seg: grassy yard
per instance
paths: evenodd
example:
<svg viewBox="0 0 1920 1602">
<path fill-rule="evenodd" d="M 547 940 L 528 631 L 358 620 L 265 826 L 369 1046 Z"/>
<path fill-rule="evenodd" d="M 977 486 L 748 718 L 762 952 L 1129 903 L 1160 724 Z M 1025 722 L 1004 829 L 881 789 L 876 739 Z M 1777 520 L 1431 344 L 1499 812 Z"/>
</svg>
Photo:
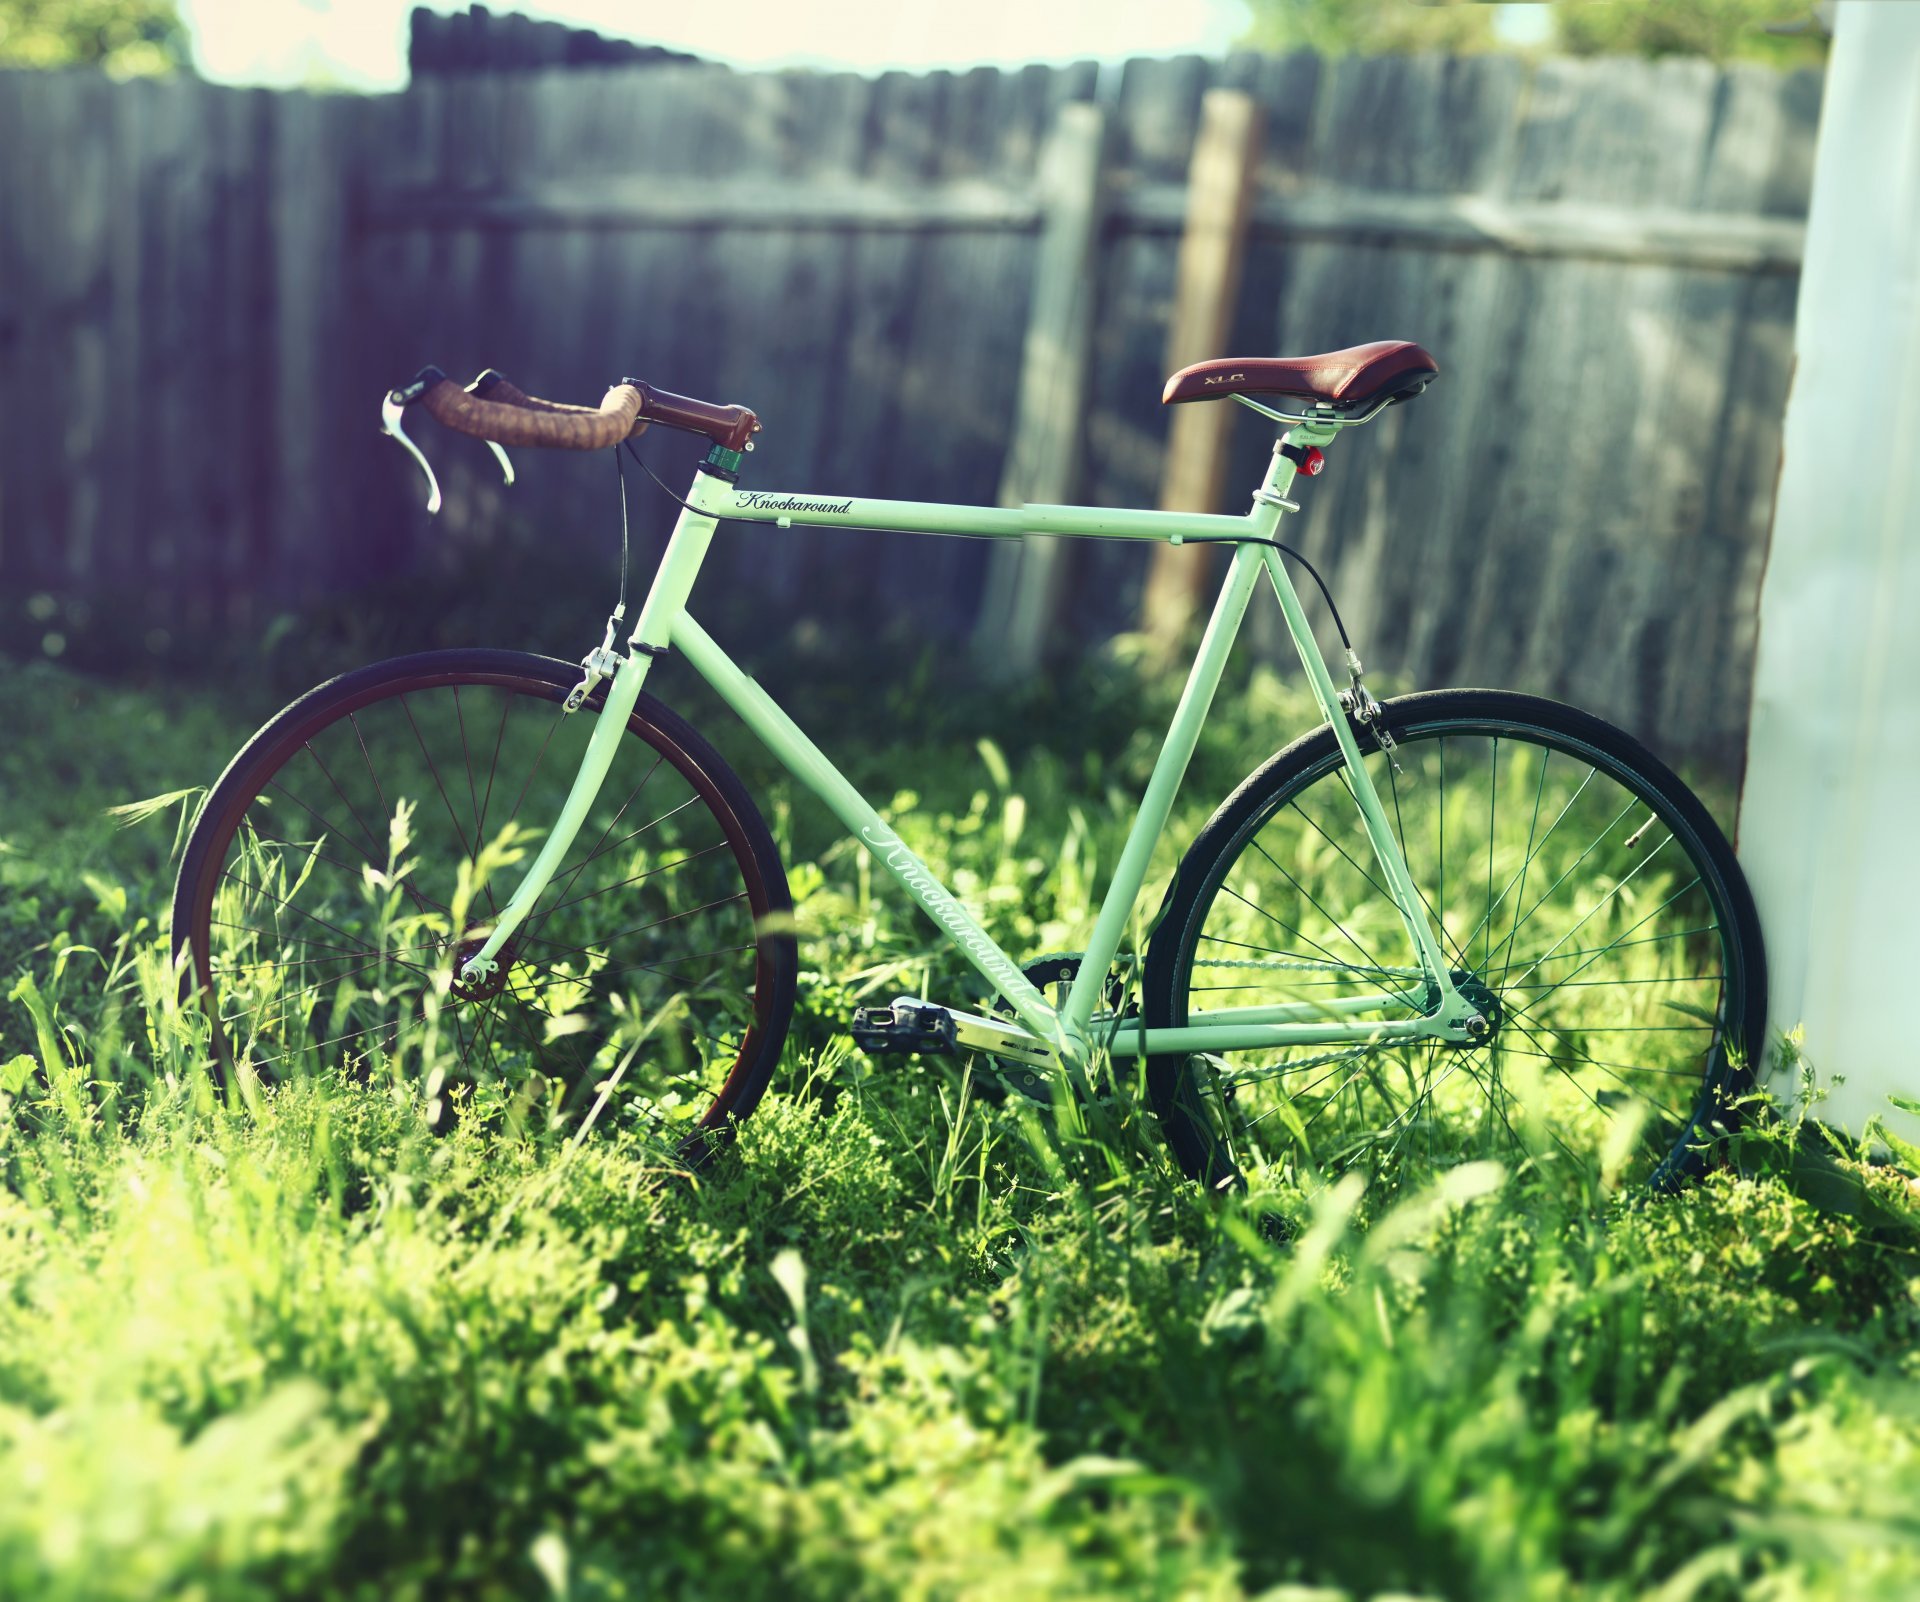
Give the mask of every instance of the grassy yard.
<svg viewBox="0 0 1920 1602">
<path fill-rule="evenodd" d="M 183 801 L 129 825 L 108 807 L 208 781 L 265 709 L 225 692 L 143 694 L 40 668 L 0 671 L 0 1412 L 0 1595 L 26 1597 L 1049 1597 L 1908 1598 L 1920 1593 L 1920 1231 L 1898 1174 L 1855 1166 L 1810 1124 L 1746 1137 L 1734 1161 L 1685 1194 L 1650 1202 L 1543 1164 L 1468 1163 L 1391 1193 L 1296 1164 L 1263 1176 L 1249 1195 L 1208 1200 L 1171 1168 L 1151 1117 L 1123 1105 L 1105 1133 L 975 1097 L 967 1067 L 861 1057 L 844 1038 L 853 1007 L 959 973 L 810 802 L 765 782 L 801 925 L 801 1008 L 780 1077 L 734 1148 L 692 1182 L 663 1174 L 657 1152 L 613 1120 L 581 1137 L 579 1110 L 480 1085 L 463 1115 L 431 1125 L 424 1062 L 369 1079 L 319 1073 L 231 1106 L 208 1086 L 202 1027 L 173 1003 L 164 925 Z M 1122 837 L 1166 709 L 1119 670 L 1068 702 L 1037 692 L 1008 719 L 909 679 L 892 693 L 833 678 L 801 712 L 810 725 L 866 732 L 828 742 L 1011 951 L 1072 950 Z M 1307 721 L 1297 700 L 1259 676 L 1236 686 L 1197 758 L 1172 835 L 1185 840 L 1239 778 Z M 738 742 L 723 742 L 758 788 L 771 776 Z M 1022 743 L 977 748 L 987 728 L 1020 728 Z"/>
</svg>

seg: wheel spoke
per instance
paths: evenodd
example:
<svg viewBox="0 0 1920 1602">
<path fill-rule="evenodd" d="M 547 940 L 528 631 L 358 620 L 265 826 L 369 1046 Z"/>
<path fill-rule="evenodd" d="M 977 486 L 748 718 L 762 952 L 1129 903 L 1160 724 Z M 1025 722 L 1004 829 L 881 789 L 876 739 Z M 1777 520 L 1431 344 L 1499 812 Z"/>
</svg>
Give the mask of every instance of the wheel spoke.
<svg viewBox="0 0 1920 1602">
<path fill-rule="evenodd" d="M 1373 966 L 1378 967 L 1379 963 L 1372 953 L 1289 872 L 1270 856 L 1255 837 L 1251 842 L 1255 848 L 1268 862 L 1329 924 Z"/>
<path fill-rule="evenodd" d="M 1638 800 L 1630 798 L 1627 802 L 1538 901 L 1521 918 L 1520 927 L 1529 922 L 1556 892 L 1584 864 L 1587 859 L 1603 842 L 1606 836 L 1639 805 Z M 1636 865 L 1635 872 L 1651 857 Z"/>
<path fill-rule="evenodd" d="M 382 1030 L 393 1029 L 396 1044 L 401 1032 L 411 1025 L 425 1020 L 425 1008 L 400 1024 L 396 1024 L 390 1019 L 383 1019 L 372 1024 L 322 1041 L 313 1042 L 307 1048 L 317 1053 L 350 1040 L 360 1039 Z M 283 1061 L 294 1053 L 289 1051 L 262 1060 L 268 1063 Z M 283 1016 L 272 1021 L 285 1021 Z M 257 1030 L 253 1038 L 259 1038 Z"/>
<path fill-rule="evenodd" d="M 1700 883 L 1698 875 L 1624 932 L 1630 934 L 1642 927 Z M 1626 878 L 1617 883 L 1604 900 L 1592 909 L 1562 937 L 1562 942 L 1584 926 L 1600 908 L 1611 901 L 1634 875 L 1630 873 Z M 1570 979 L 1587 968 L 1613 948 L 1609 946 L 1596 949 L 1586 962 L 1566 975 Z M 1531 963 L 1521 974 L 1522 980 L 1535 971 L 1543 961 L 1548 960 L 1561 942 L 1556 942 L 1554 946 Z M 1501 982 L 1503 986 L 1509 983 L 1503 974 Z"/>
<path fill-rule="evenodd" d="M 1428 917 L 1430 927 L 1436 931 L 1444 949 L 1449 950 L 1456 965 L 1464 969 L 1467 965 L 1463 953 L 1453 944 L 1440 912 L 1415 878 L 1415 890 Z M 1387 771 L 1395 808 L 1396 835 L 1405 858 L 1407 834 L 1402 816 L 1398 784 L 1398 775 L 1394 762 L 1389 758 Z M 1341 778 L 1349 799 L 1357 809 L 1358 799 L 1343 772 Z"/>
<path fill-rule="evenodd" d="M 517 821 L 528 790 L 539 775 L 554 734 L 561 725 L 562 719 L 561 715 L 551 715 L 541 744 L 526 778 L 523 782 L 509 813 L 508 822 Z"/>
<path fill-rule="evenodd" d="M 1528 837 L 1521 865 L 1515 880 L 1514 918 L 1502 950 L 1502 971 L 1509 969 L 1513 943 L 1519 926 L 1520 910 L 1524 903 L 1525 881 L 1538 849 L 1544 849 L 1545 839 L 1537 849 L 1535 843 L 1538 822 L 1548 768 L 1554 753 L 1550 747 L 1542 751 L 1534 802 L 1529 823 Z M 1583 780 L 1581 788 L 1568 801 L 1549 828 L 1549 837 L 1583 790 L 1587 781 Z M 1589 766 L 1588 781 L 1594 776 L 1594 770 Z"/>
<path fill-rule="evenodd" d="M 1392 903 L 1392 894 L 1332 836 L 1316 821 L 1300 808 L 1296 800 L 1288 804 L 1329 845 L 1364 879 L 1385 902 Z"/>
<path fill-rule="evenodd" d="M 401 707 L 427 765 L 437 791 L 441 798 L 456 839 L 464 856 L 469 860 L 478 862 L 478 841 L 470 847 L 435 761 L 420 731 L 408 697 L 403 695 L 399 698 Z"/>
<path fill-rule="evenodd" d="M 508 720 L 514 702 L 512 695 L 503 695 L 500 718 L 496 731 L 484 794 L 481 800 L 477 836 L 485 839 L 485 825 Z"/>
<path fill-rule="evenodd" d="M 1493 889 L 1494 881 L 1494 850 L 1496 834 L 1495 821 L 1497 811 L 1499 740 L 1495 735 L 1488 767 L 1487 905 L 1480 927 L 1490 930 L 1494 907 Z M 1489 938 L 1482 965 L 1486 965 L 1491 956 L 1491 942 Z M 1466 950 L 1471 951 L 1477 930 L 1466 941 Z"/>
<path fill-rule="evenodd" d="M 1534 985 L 1520 985 L 1506 984 L 1502 986 L 1503 994 L 1520 990 L 1541 989 L 1549 992 L 1563 988 L 1618 987 L 1681 983 L 1721 982 L 1726 976 L 1721 973 L 1698 975 L 1658 976 L 1631 979 L 1542 981 Z"/>
<path fill-rule="evenodd" d="M 581 896 L 559 903 L 548 910 L 542 921 L 567 908 L 578 904 L 686 866 L 717 851 L 727 849 L 729 842 L 723 840 L 689 855 L 635 874 L 611 884 L 601 886 Z"/>
<path fill-rule="evenodd" d="M 572 871 L 555 894 L 564 897 L 588 866 L 597 859 L 606 839 L 657 769 L 661 759 L 657 757 L 624 799 L 620 808 L 609 821 L 592 849 Z M 558 907 L 549 909 L 548 915 Z"/>
<path fill-rule="evenodd" d="M 318 925 L 350 941 L 356 938 L 346 930 L 308 910 L 253 883 L 230 869 L 222 869 L 223 876 L 305 919 Z M 358 948 L 363 951 L 372 949 L 362 942 Z"/>
<path fill-rule="evenodd" d="M 358 810 L 347 796 L 324 761 L 314 749 L 311 741 L 303 742 L 303 750 L 319 769 L 336 795 L 347 808 L 356 825 L 365 837 L 369 848 L 369 861 L 374 861 L 373 853 L 379 851 L 379 841 L 361 817 Z"/>
<path fill-rule="evenodd" d="M 456 722 L 460 735 L 463 763 L 469 792 L 470 814 L 474 828 L 473 837 L 476 855 L 484 839 L 480 831 L 480 806 L 471 753 L 459 691 L 459 685 L 454 685 L 452 691 Z"/>
<path fill-rule="evenodd" d="M 1323 951 L 1319 957 L 1277 948 L 1267 947 L 1204 933 L 1200 938 L 1240 949 L 1262 952 L 1278 958 L 1289 959 L 1315 971 L 1337 971 L 1344 974 L 1363 975 L 1406 976 L 1406 971 L 1356 963 L 1335 957 Z M 1231 887 L 1223 886 L 1232 895 Z M 1264 911 L 1256 906 L 1254 910 Z"/>
</svg>

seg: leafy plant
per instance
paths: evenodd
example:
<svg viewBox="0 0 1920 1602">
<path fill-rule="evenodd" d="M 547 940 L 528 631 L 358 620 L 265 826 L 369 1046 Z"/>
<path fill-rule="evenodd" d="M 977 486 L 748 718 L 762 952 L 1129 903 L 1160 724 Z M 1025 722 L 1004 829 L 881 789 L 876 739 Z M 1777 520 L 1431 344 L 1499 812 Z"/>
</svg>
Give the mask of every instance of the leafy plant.
<svg viewBox="0 0 1920 1602">
<path fill-rule="evenodd" d="M 173 72 L 188 64 L 187 36 L 173 0 L 0 0 L 0 66 L 51 68 L 84 65 L 100 66 L 115 76 L 148 76 Z"/>
</svg>

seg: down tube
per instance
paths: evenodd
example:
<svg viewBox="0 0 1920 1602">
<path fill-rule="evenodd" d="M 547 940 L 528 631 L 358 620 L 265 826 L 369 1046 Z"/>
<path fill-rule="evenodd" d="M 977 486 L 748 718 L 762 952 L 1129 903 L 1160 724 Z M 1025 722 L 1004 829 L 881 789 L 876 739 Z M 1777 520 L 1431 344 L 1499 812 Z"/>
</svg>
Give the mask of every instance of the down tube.
<svg viewBox="0 0 1920 1602">
<path fill-rule="evenodd" d="M 784 764 L 814 791 L 902 885 L 993 987 L 1013 1006 L 1022 1024 L 1063 1053 L 1072 1055 L 1054 1009 L 999 946 L 974 921 L 924 864 L 904 845 L 867 802 L 750 675 L 744 673 L 684 610 L 674 622 L 671 643 Z"/>
<path fill-rule="evenodd" d="M 1203 636 L 1174 717 L 1088 943 L 1086 954 L 1062 1012 L 1069 1030 L 1086 1030 L 1148 869 L 1152 853 L 1169 816 L 1263 564 L 1261 548 L 1244 543 L 1235 547 L 1230 569 Z"/>
</svg>

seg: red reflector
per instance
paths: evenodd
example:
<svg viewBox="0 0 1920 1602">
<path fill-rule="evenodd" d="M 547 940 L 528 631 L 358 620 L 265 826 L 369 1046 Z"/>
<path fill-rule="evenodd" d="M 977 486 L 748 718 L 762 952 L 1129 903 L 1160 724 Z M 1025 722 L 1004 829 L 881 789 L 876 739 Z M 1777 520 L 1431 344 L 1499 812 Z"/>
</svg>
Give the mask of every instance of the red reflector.
<svg viewBox="0 0 1920 1602">
<path fill-rule="evenodd" d="M 1299 471 L 1306 476 L 1317 476 L 1323 469 L 1325 461 L 1323 452 L 1317 447 L 1309 447 L 1299 465 Z"/>
</svg>

